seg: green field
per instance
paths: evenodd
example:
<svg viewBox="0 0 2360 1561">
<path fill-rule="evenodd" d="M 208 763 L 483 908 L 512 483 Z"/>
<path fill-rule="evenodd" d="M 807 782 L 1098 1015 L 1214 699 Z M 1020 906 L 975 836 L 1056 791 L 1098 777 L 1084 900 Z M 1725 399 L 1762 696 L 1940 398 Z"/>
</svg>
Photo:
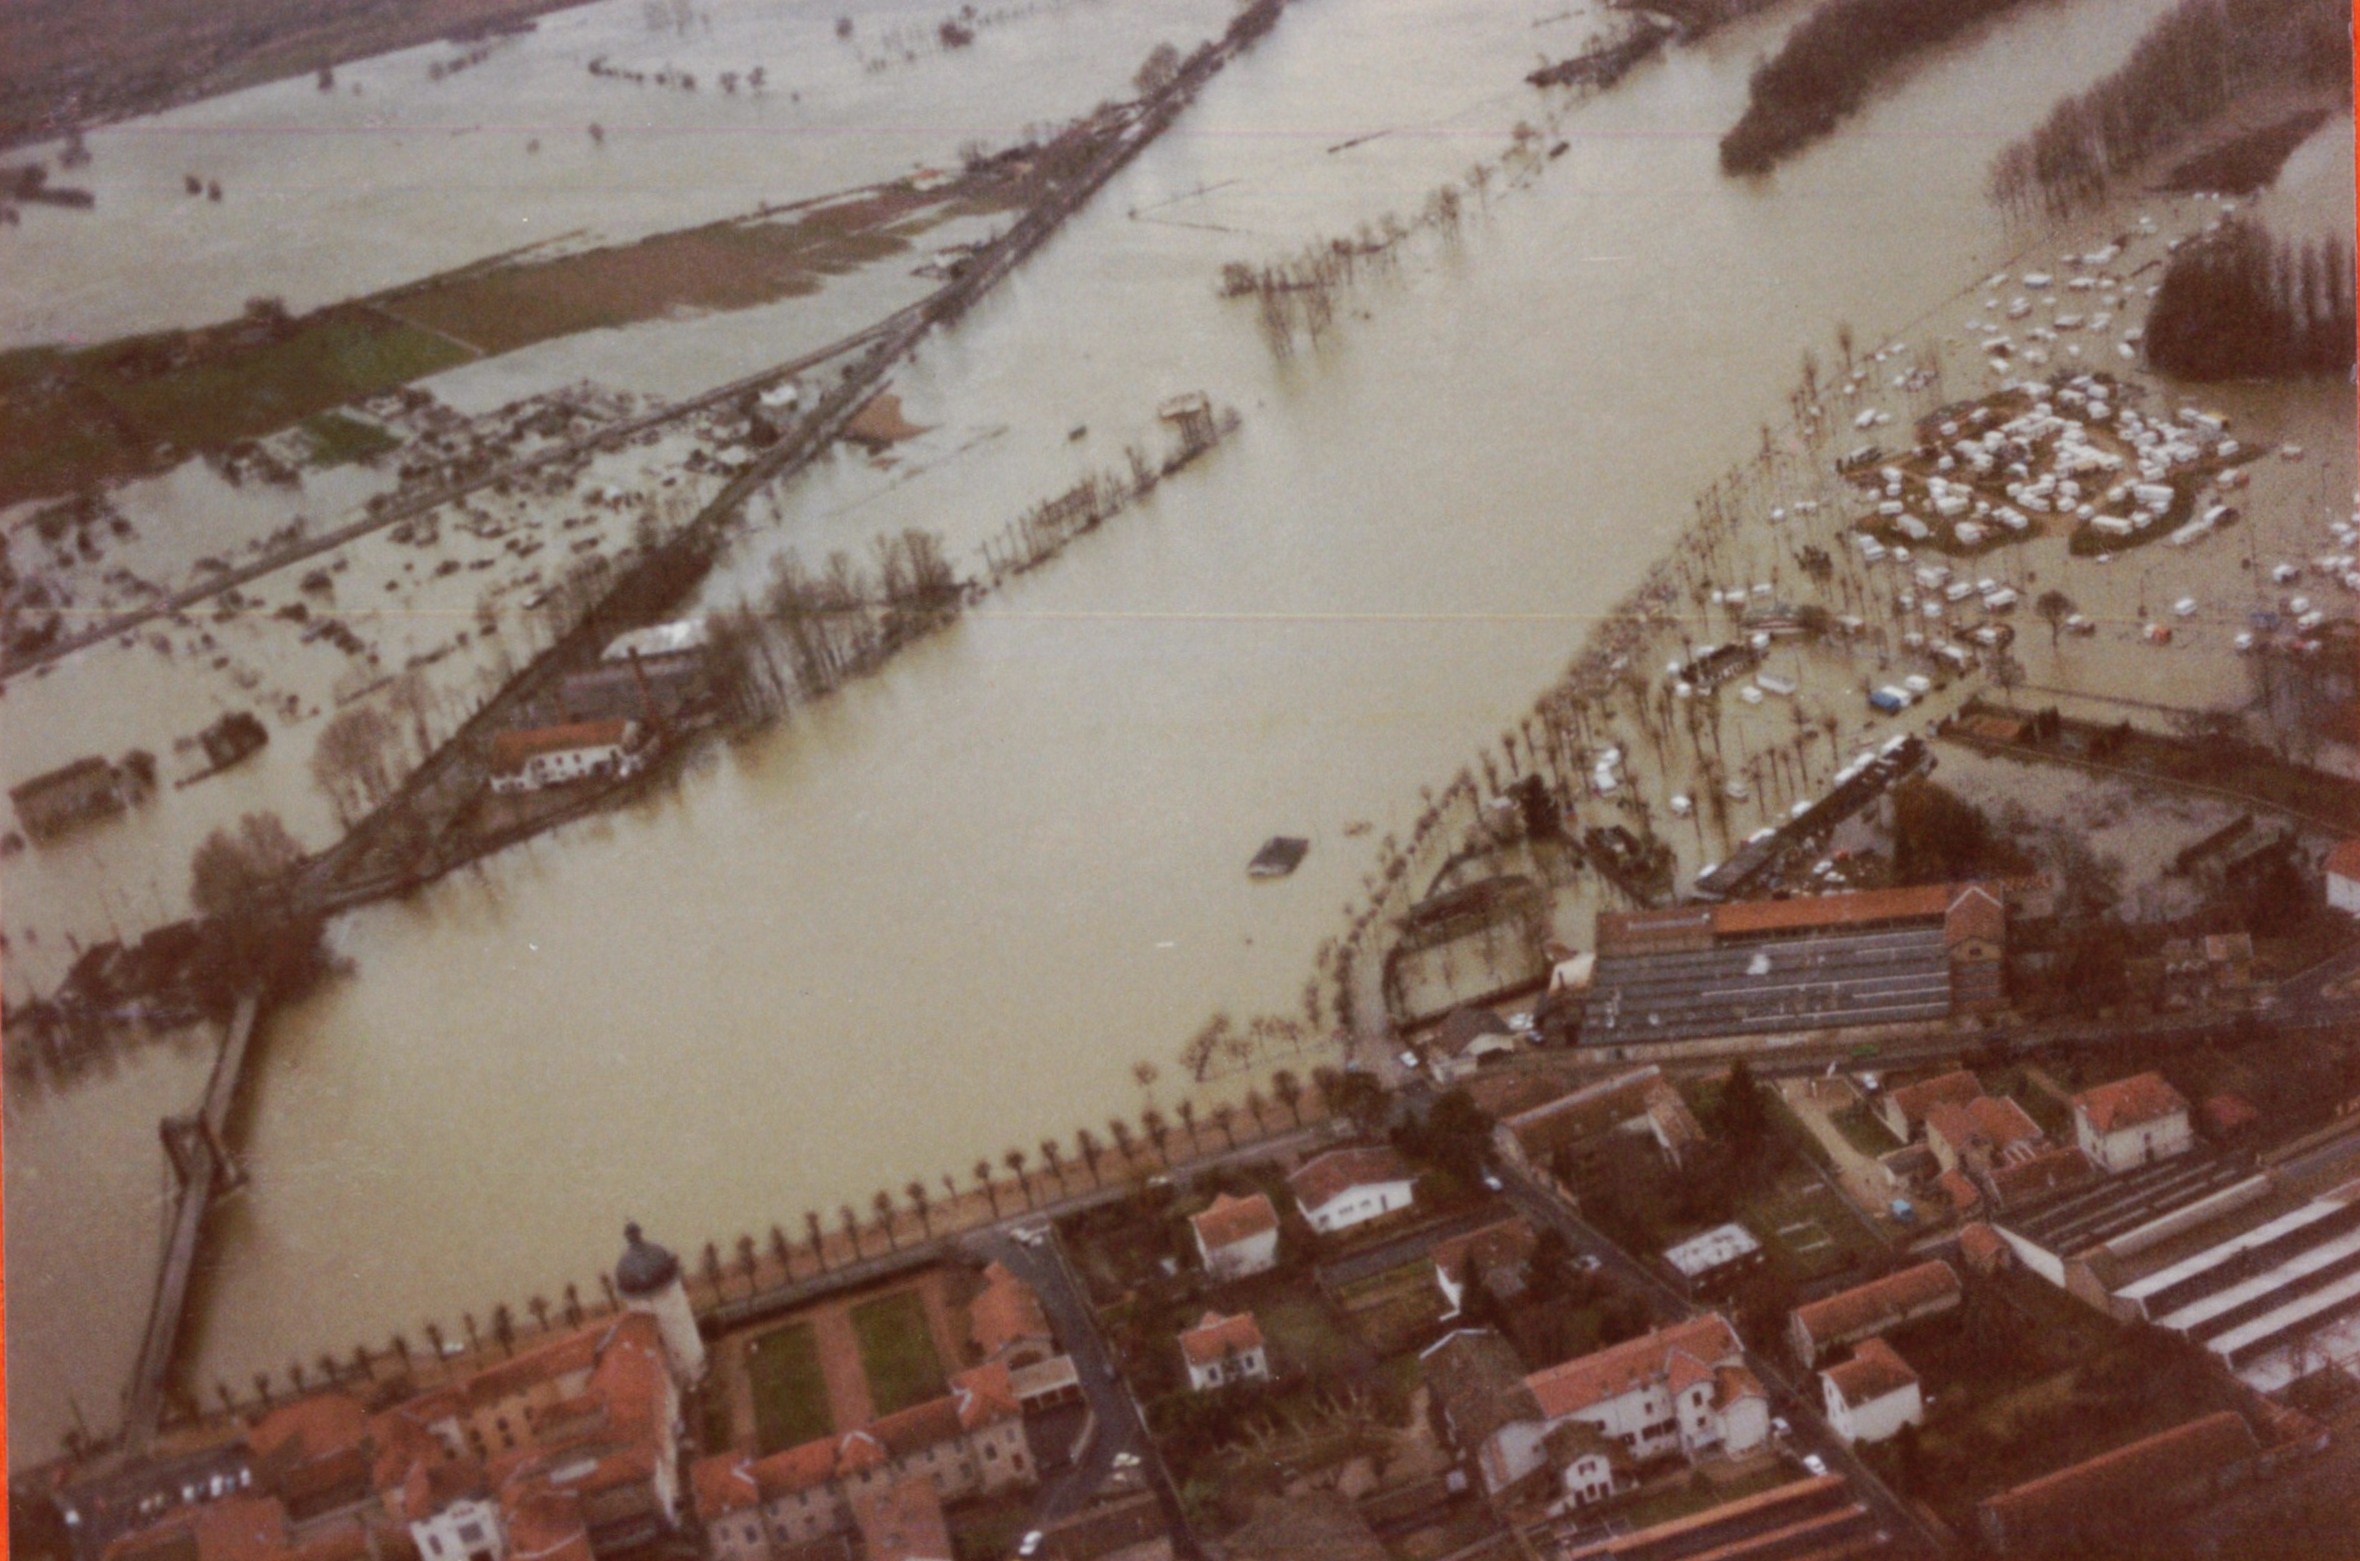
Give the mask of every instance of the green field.
<svg viewBox="0 0 2360 1561">
<path fill-rule="evenodd" d="M 882 1416 L 940 1396 L 947 1390 L 947 1380 L 931 1336 L 922 1297 L 914 1291 L 900 1291 L 852 1306 L 849 1315 L 876 1413 Z"/>
<path fill-rule="evenodd" d="M 834 1428 L 813 1328 L 807 1323 L 797 1323 L 757 1337 L 746 1346 L 745 1361 L 751 1392 L 758 1450 L 763 1455 L 829 1435 Z"/>
<path fill-rule="evenodd" d="M 398 447 L 403 441 L 378 426 L 332 410 L 306 419 L 302 425 L 304 434 L 311 446 L 314 464 L 331 467 L 365 459 Z"/>
<path fill-rule="evenodd" d="M 363 307 L 337 306 L 288 323 L 275 338 L 253 326 L 234 328 L 231 334 L 177 333 L 127 338 L 72 352 L 43 347 L 0 354 L 0 503 L 79 488 L 101 480 L 156 469 L 170 452 L 217 451 L 468 360 L 470 354 L 449 340 Z"/>
</svg>

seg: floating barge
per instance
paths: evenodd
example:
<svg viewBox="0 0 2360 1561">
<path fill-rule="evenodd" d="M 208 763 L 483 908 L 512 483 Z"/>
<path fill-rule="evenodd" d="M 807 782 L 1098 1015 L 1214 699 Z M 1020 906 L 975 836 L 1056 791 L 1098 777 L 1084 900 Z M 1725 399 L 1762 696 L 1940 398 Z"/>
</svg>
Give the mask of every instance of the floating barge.
<svg viewBox="0 0 2360 1561">
<path fill-rule="evenodd" d="M 1310 841 L 1297 837 L 1274 836 L 1264 844 L 1249 863 L 1248 872 L 1250 877 L 1258 879 L 1280 878 L 1289 875 L 1297 868 L 1308 852 Z"/>
</svg>

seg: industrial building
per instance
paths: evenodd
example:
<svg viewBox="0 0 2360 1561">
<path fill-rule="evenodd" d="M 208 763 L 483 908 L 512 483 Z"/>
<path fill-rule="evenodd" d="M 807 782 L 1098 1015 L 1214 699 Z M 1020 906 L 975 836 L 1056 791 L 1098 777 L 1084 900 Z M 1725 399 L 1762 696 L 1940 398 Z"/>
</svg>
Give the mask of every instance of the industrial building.
<svg viewBox="0 0 2360 1561">
<path fill-rule="evenodd" d="M 1583 1015 L 1583 1044 L 1617 1045 L 1936 1021 L 2002 1007 L 2007 910 L 2000 891 L 1980 884 L 1941 885 L 1600 915 L 1597 960 Z"/>
<path fill-rule="evenodd" d="M 2201 1342 L 2252 1388 L 2270 1393 L 2319 1368 L 2360 1360 L 2360 1181 L 2223 1237 L 2206 1247 L 2113 1292 L 2122 1312 Z"/>
</svg>

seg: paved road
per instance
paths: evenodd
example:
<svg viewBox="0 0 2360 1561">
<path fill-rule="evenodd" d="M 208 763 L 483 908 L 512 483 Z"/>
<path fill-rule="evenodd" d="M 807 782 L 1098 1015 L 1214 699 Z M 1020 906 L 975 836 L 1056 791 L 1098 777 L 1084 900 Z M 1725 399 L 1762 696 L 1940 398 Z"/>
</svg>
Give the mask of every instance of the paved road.
<svg viewBox="0 0 2360 1561">
<path fill-rule="evenodd" d="M 1797 1451 L 1819 1453 L 1832 1472 L 1840 1473 L 1905 1554 L 1940 1555 L 1945 1548 L 1940 1537 L 1871 1472 L 1821 1418 L 1815 1391 L 1806 1395 L 1757 1352 L 1747 1350 L 1746 1363 L 1766 1387 L 1774 1413 L 1785 1418 L 1793 1429 L 1789 1439 Z M 1531 1180 L 1505 1167 L 1499 1170 L 1511 1201 L 1537 1225 L 1557 1230 L 1577 1252 L 1597 1258 L 1603 1272 L 1647 1301 L 1658 1322 L 1674 1322 L 1693 1315 L 1696 1309 L 1679 1291 L 1574 1214 L 1563 1202 Z"/>
<path fill-rule="evenodd" d="M 977 1254 L 1002 1263 L 1037 1292 L 1057 1338 L 1074 1363 L 1095 1422 L 1087 1446 L 1071 1468 L 1045 1491 L 1035 1513 L 1035 1526 L 1043 1528 L 1082 1509 L 1113 1472 L 1116 1456 L 1127 1453 L 1137 1457 L 1182 1553 L 1195 1556 L 1201 1552 L 1187 1526 L 1170 1476 L 1146 1431 L 1141 1414 L 1098 1327 L 1086 1293 L 1046 1221 L 1026 1224 L 1023 1229 L 1048 1229 L 1037 1245 L 1014 1237 L 1004 1226 L 971 1237 L 967 1245 Z"/>
</svg>

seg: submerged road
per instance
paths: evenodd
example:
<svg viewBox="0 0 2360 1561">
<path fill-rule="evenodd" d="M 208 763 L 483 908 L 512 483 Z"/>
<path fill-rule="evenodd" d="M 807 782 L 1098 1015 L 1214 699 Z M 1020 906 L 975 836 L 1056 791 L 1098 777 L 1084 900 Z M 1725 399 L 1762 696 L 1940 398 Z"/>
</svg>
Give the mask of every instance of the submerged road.
<svg viewBox="0 0 2360 1561">
<path fill-rule="evenodd" d="M 0 687 L 9 679 L 207 600 L 227 590 L 267 576 L 444 505 L 469 494 L 681 420 L 832 359 L 897 328 L 927 308 L 939 292 L 820 349 L 742 377 L 689 398 L 602 427 L 466 479 L 444 484 L 388 505 L 344 526 L 304 539 L 53 642 L 20 658 L 0 659 Z"/>
</svg>

